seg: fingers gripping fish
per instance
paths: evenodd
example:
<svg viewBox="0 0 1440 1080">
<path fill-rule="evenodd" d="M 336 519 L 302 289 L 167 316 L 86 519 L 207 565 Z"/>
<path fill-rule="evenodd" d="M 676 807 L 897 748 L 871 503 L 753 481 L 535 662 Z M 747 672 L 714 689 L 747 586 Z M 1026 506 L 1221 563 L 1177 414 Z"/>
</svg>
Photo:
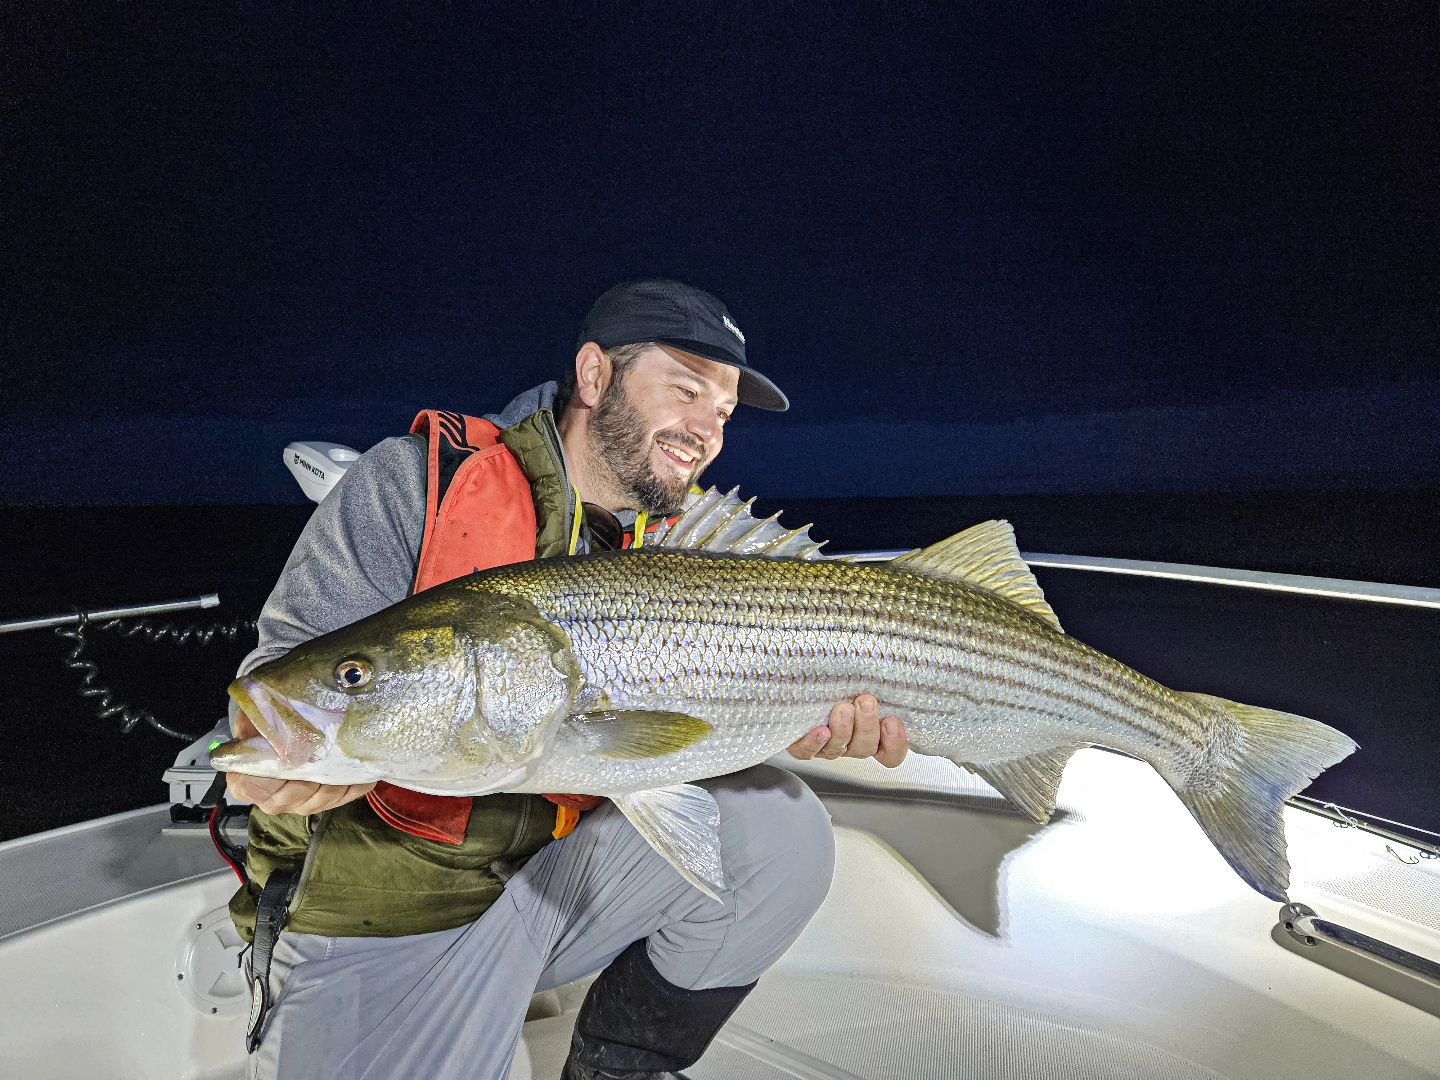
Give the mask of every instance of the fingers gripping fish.
<svg viewBox="0 0 1440 1080">
<path fill-rule="evenodd" d="M 982 777 L 1037 822 L 1052 814 L 1063 768 L 1078 747 L 1105 746 L 1147 761 L 1167 781 L 1235 871 L 1263 895 L 1283 902 L 1289 877 L 1281 812 L 1284 801 L 1356 747 L 1347 736 L 1313 719 L 1167 688 L 1065 634 L 1017 549 L 1009 523 L 990 521 L 882 565 L 821 559 L 807 531 L 755 520 L 737 497 L 712 490 L 696 501 L 667 532 L 642 550 L 536 561 L 484 571 L 431 589 L 308 643 L 236 680 L 229 691 L 263 736 L 224 744 L 211 754 L 218 769 L 344 785 L 378 780 L 439 795 L 561 791 L 608 796 L 685 878 L 712 897 L 721 886 L 717 806 L 694 781 L 761 763 L 824 721 L 832 702 L 868 691 L 905 722 L 912 750 L 948 758 Z"/>
</svg>

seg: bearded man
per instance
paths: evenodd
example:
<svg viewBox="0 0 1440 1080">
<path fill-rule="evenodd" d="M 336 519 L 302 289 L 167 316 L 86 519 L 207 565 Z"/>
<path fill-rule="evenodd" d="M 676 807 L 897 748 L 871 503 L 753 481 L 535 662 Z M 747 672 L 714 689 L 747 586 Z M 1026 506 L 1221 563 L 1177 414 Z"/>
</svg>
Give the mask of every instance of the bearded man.
<svg viewBox="0 0 1440 1080">
<path fill-rule="evenodd" d="M 579 1012 L 564 1080 L 666 1077 L 696 1061 L 762 974 L 793 942 L 825 897 L 834 864 L 829 815 L 790 772 L 761 766 L 701 783 L 719 803 L 725 886 L 718 904 L 686 883 L 612 806 L 587 796 L 512 794 L 446 799 L 379 785 L 331 786 L 230 774 L 229 795 L 252 804 L 247 883 L 230 904 L 238 928 L 252 941 L 251 1077 L 505 1078 L 532 994 L 600 972 Z M 725 424 L 739 403 L 782 412 L 789 403 L 774 383 L 747 364 L 744 336 L 719 299 L 677 281 L 651 280 L 622 284 L 602 295 L 586 316 L 565 388 L 544 383 L 484 420 L 439 410 L 420 414 L 410 436 L 385 440 L 358 459 L 310 519 L 260 617 L 258 646 L 241 665 L 242 674 L 310 639 L 461 574 L 519 560 L 643 545 L 647 525 L 677 512 L 723 444 Z M 895 717 L 879 718 L 872 695 L 835 705 L 827 722 L 790 748 L 797 758 L 874 757 L 894 767 L 906 754 L 905 732 Z M 235 736 L 257 734 L 245 713 L 233 714 Z"/>
</svg>

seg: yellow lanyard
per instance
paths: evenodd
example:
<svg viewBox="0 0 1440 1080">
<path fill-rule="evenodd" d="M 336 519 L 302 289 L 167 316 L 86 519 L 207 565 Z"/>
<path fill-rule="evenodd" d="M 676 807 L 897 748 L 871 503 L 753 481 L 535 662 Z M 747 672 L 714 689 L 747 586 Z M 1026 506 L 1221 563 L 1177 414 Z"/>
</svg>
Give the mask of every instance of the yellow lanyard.
<svg viewBox="0 0 1440 1080">
<path fill-rule="evenodd" d="M 574 514 L 568 551 L 568 555 L 575 555 L 578 548 L 583 513 L 581 499 L 577 488 L 572 485 L 572 491 L 574 495 Z M 633 534 L 634 538 L 632 548 L 638 549 L 643 546 L 644 536 L 648 521 L 648 516 L 644 511 L 637 513 Z"/>
<path fill-rule="evenodd" d="M 577 488 L 572 484 L 572 492 L 574 496 L 574 514 L 568 550 L 567 555 L 575 555 L 578 548 L 582 518 L 581 499 Z"/>
</svg>

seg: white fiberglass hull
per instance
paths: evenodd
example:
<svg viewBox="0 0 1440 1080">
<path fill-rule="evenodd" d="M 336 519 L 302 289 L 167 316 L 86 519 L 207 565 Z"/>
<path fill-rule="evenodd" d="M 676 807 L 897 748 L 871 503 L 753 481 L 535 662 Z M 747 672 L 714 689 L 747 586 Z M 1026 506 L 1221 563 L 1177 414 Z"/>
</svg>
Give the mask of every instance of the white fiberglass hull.
<svg viewBox="0 0 1440 1080">
<path fill-rule="evenodd" d="M 1098 751 L 1081 751 L 1069 765 L 1055 820 L 1042 827 L 1005 810 L 983 783 L 942 761 L 915 758 L 892 774 L 867 761 L 797 766 L 822 793 L 837 823 L 838 863 L 830 898 L 802 937 L 747 1001 L 690 1075 L 697 1080 L 797 1077 L 877 1080 L 951 1077 L 1384 1078 L 1440 1077 L 1440 1018 L 1318 964 L 1279 942 L 1277 905 L 1252 892 L 1229 870 L 1158 776 L 1141 763 Z M 236 884 L 229 871 L 202 872 L 216 862 L 204 835 L 160 836 L 163 811 L 139 812 L 0 845 L 0 1055 L 6 1076 L 73 1078 L 238 1078 L 245 1073 L 241 1034 L 247 1002 L 218 913 Z M 1405 950 L 1440 959 L 1440 861 L 1400 862 L 1381 839 L 1287 808 L 1293 899 Z M 558 1076 L 582 987 L 537 997 L 514 1072 L 514 1078 Z"/>
</svg>

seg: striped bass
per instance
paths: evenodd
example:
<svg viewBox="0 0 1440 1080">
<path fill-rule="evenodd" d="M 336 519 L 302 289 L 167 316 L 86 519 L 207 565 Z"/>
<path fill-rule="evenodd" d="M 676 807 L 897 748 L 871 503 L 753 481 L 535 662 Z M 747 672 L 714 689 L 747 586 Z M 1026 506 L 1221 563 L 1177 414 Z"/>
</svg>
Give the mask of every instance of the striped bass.
<svg viewBox="0 0 1440 1080">
<path fill-rule="evenodd" d="M 235 680 L 229 693 L 256 724 L 260 737 L 226 743 L 211 754 L 216 769 L 337 784 L 380 780 L 428 793 L 563 792 L 608 796 L 687 879 L 711 896 L 720 882 L 717 806 L 694 780 L 738 771 L 766 760 L 824 722 L 833 703 L 868 691 L 905 723 L 912 750 L 949 759 L 980 776 L 1037 822 L 1051 815 L 1065 762 L 1081 746 L 1109 747 L 1148 762 L 1168 783 L 1235 871 L 1261 894 L 1283 902 L 1289 878 L 1281 811 L 1284 801 L 1356 747 L 1346 735 L 1305 717 L 1170 689 L 1063 633 L 1004 521 L 987 522 L 882 565 L 822 559 L 807 533 L 749 517 L 749 504 L 711 490 L 646 549 L 521 563 L 450 581 L 309 642 Z"/>
</svg>

